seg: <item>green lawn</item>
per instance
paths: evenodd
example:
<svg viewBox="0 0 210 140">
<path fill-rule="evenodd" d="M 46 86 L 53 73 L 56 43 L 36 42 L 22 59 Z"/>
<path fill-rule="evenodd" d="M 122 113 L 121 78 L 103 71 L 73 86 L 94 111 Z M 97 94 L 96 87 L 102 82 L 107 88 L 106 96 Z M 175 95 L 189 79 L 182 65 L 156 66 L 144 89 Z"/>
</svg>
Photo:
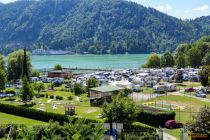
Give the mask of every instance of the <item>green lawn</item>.
<svg viewBox="0 0 210 140">
<path fill-rule="evenodd" d="M 182 83 L 176 83 L 177 87 L 177 89 L 183 89 L 187 88 L 200 87 L 201 85 L 201 83 L 199 82 L 191 82 L 187 81 L 186 83 L 186 81 Z"/>
<path fill-rule="evenodd" d="M 13 115 L 0 112 L 0 124 L 12 124 L 10 123 L 17 124 L 22 124 L 33 125 L 37 125 L 46 124 L 48 123 L 36 120 L 26 118 L 18 116 Z"/>
<path fill-rule="evenodd" d="M 54 91 L 48 91 L 42 92 L 40 93 L 45 95 L 48 94 L 48 98 L 44 97 L 38 98 L 34 97 L 34 99 L 30 102 L 34 102 L 36 104 L 32 106 L 26 106 L 28 107 L 36 109 L 41 109 L 44 111 L 52 112 L 56 113 L 65 114 L 65 110 L 64 106 L 67 102 L 68 103 L 75 105 L 75 111 L 77 116 L 87 118 L 99 120 L 98 115 L 101 114 L 102 110 L 100 107 L 92 107 L 89 102 L 90 101 L 82 102 L 78 101 L 76 96 L 71 92 L 62 91 L 60 90 L 64 87 L 56 87 Z M 24 106 L 24 103 L 21 102 L 19 97 L 12 97 L 15 99 L 11 100 L 8 98 L 0 99 L 0 102 L 6 104 L 10 104 L 15 105 Z M 50 99 L 50 95 L 54 95 L 55 98 L 58 95 L 63 97 L 63 100 Z M 73 100 L 69 101 L 68 98 L 70 96 L 74 97 L 73 98 Z M 56 110 L 55 107 L 53 110 L 53 105 L 55 105 L 57 106 Z"/>
</svg>

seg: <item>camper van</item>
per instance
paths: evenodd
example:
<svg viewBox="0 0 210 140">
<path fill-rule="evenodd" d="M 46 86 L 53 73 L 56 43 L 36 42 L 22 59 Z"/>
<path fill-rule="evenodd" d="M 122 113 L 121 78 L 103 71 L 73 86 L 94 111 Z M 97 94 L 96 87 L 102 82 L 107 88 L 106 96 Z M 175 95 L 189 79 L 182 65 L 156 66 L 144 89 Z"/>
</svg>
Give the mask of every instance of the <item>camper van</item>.
<svg viewBox="0 0 210 140">
<path fill-rule="evenodd" d="M 160 93 L 167 92 L 167 86 L 165 85 L 155 85 L 153 88 L 155 93 Z"/>
</svg>

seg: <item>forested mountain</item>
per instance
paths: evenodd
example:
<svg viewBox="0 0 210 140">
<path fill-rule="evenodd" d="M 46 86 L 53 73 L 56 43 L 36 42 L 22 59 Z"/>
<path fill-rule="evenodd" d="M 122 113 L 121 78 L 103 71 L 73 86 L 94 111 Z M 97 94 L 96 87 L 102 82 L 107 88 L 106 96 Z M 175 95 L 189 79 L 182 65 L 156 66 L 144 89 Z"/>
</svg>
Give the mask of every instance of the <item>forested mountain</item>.
<svg viewBox="0 0 210 140">
<path fill-rule="evenodd" d="M 0 4 L 0 51 L 6 53 L 23 46 L 26 46 L 31 49 L 43 47 L 50 49 L 61 49 L 79 53 L 87 52 L 95 54 L 108 53 L 137 53 L 160 52 L 167 50 L 175 50 L 177 44 L 184 43 L 191 43 L 204 35 L 210 35 L 210 17 L 202 17 L 195 20 L 188 21 L 184 21 L 162 13 L 152 8 L 147 8 L 132 2 L 121 0 L 49 0 L 41 0 L 39 1 L 19 1 L 7 4 Z"/>
</svg>

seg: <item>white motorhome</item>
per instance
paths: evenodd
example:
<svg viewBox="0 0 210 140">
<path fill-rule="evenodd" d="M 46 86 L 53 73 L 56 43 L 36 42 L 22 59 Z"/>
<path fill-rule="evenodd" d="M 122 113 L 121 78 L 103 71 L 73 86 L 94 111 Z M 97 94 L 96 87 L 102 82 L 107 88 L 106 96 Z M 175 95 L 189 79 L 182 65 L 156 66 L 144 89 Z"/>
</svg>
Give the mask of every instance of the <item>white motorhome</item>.
<svg viewBox="0 0 210 140">
<path fill-rule="evenodd" d="M 176 85 L 174 84 L 168 84 L 166 85 L 167 87 L 167 91 L 172 92 L 172 91 L 176 91 L 177 89 Z"/>
<path fill-rule="evenodd" d="M 155 93 L 167 92 L 167 86 L 165 85 L 156 85 L 154 86 L 153 87 Z"/>
</svg>

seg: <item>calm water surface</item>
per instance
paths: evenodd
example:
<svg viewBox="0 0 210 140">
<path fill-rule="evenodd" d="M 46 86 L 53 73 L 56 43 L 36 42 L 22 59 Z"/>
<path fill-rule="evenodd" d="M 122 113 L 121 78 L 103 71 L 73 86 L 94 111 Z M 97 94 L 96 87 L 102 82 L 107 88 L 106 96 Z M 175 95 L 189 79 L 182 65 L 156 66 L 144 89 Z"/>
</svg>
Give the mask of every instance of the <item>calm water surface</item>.
<svg viewBox="0 0 210 140">
<path fill-rule="evenodd" d="M 127 54 L 123 55 L 56 55 L 36 56 L 32 56 L 32 64 L 35 69 L 52 68 L 53 68 L 55 64 L 60 64 L 64 67 L 68 67 L 75 68 L 75 67 L 80 68 L 138 68 L 143 64 L 145 63 L 147 58 L 148 54 Z"/>
</svg>

